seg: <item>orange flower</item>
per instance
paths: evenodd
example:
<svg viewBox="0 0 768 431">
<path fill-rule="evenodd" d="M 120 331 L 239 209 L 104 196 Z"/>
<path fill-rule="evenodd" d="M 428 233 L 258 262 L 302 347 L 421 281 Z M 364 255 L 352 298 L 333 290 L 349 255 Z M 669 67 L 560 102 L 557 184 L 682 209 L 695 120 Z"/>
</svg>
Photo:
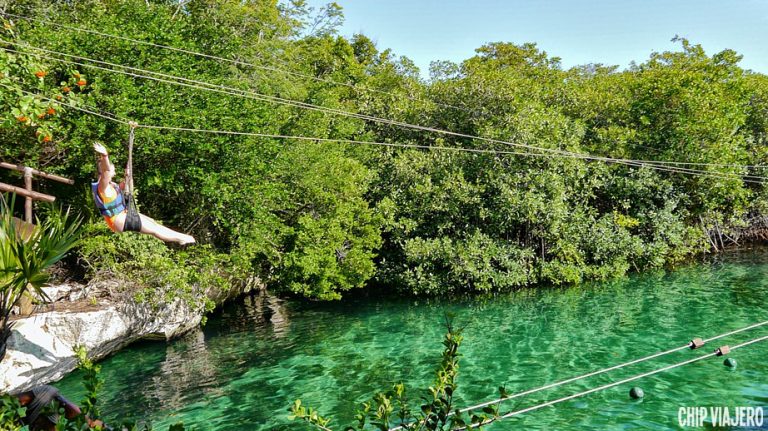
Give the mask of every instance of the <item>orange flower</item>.
<svg viewBox="0 0 768 431">
<path fill-rule="evenodd" d="M 71 88 L 67 86 L 66 86 L 62 88 L 62 92 L 67 93 L 71 91 Z"/>
<path fill-rule="evenodd" d="M 25 122 L 27 121 L 27 117 L 22 115 L 23 116 L 18 116 L 17 119 L 19 122 Z"/>
<path fill-rule="evenodd" d="M 46 110 L 47 115 L 53 116 L 56 112 L 54 108 L 50 107 Z"/>
<path fill-rule="evenodd" d="M 45 118 L 46 114 L 45 113 L 37 115 L 38 118 L 41 119 Z"/>
<path fill-rule="evenodd" d="M 87 83 L 87 81 L 85 79 L 81 79 L 77 81 L 77 85 L 83 87 L 81 86 L 85 86 Z"/>
<path fill-rule="evenodd" d="M 35 72 L 35 76 L 39 78 L 44 78 L 47 74 L 47 72 L 45 71 L 40 70 Z"/>
<path fill-rule="evenodd" d="M 53 139 L 52 138 L 50 135 L 46 135 L 45 137 L 44 135 L 43 142 L 49 142 Z"/>
</svg>

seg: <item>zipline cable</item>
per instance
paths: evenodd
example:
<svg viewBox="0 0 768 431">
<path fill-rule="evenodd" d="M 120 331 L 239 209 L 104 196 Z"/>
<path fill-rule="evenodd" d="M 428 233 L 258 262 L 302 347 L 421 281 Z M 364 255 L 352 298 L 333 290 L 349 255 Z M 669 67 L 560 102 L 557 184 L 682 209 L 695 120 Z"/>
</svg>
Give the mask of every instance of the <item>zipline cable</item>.
<svg viewBox="0 0 768 431">
<path fill-rule="evenodd" d="M 768 177 L 724 173 L 718 172 L 712 172 L 700 170 L 672 167 L 674 166 L 656 165 L 642 162 L 628 161 L 614 162 L 614 163 L 637 167 L 645 167 L 661 171 L 686 174 L 725 179 L 740 179 L 743 181 L 749 183 L 762 184 L 765 182 L 760 180 L 768 180 Z M 607 163 L 611 163 L 611 161 L 604 161 Z"/>
<path fill-rule="evenodd" d="M 161 72 L 139 69 L 128 66 L 111 63 L 44 49 L 27 44 L 21 44 L 8 41 L 3 42 L 16 45 L 20 45 L 46 52 L 52 53 L 73 58 L 79 58 L 88 61 L 119 67 L 136 70 L 141 70 L 147 73 L 152 73 L 162 76 L 202 83 L 208 85 L 216 85 L 171 75 L 167 75 Z M 81 31 L 85 31 L 95 34 L 129 41 L 178 51 L 195 55 L 232 62 L 237 64 L 241 64 L 255 67 L 259 66 L 237 61 L 181 49 L 142 41 L 88 30 L 77 29 L 73 27 L 63 26 L 64 27 Z M 648 163 L 686 165 L 711 166 L 724 167 L 753 168 L 764 168 L 768 167 L 764 165 L 748 165 L 726 164 L 689 162 L 667 161 L 657 161 L 645 161 Z M 13 14 L 7 14 L 9 15 L 31 20 L 31 18 Z M 370 89 L 393 96 L 393 94 L 379 90 Z M 338 84 L 349 85 L 351 84 L 338 83 Z M 316 77 L 306 76 L 312 79 Z M 237 91 L 247 91 L 238 89 Z M 449 108 L 454 106 L 447 105 Z M 459 109 L 463 108 L 453 107 Z M 63 25 L 53 24 L 61 26 Z M 301 76 L 305 75 L 297 74 Z"/>
<path fill-rule="evenodd" d="M 566 157 L 600 161 L 607 163 L 614 163 L 638 167 L 647 167 L 661 171 L 680 173 L 700 174 L 704 176 L 726 179 L 731 178 L 738 178 L 748 183 L 763 183 L 758 181 L 750 181 L 750 179 L 766 180 L 768 177 L 705 171 L 678 167 L 666 167 L 658 164 L 666 162 L 610 158 L 594 156 L 586 154 L 550 149 L 524 144 L 520 144 L 446 131 L 373 117 L 289 100 L 260 94 L 218 85 L 170 75 L 160 74 L 180 80 L 192 81 L 197 84 L 188 84 L 178 81 L 170 81 L 165 79 L 123 71 L 67 60 L 49 57 L 32 53 L 26 54 L 64 63 L 73 64 L 105 71 L 177 85 L 241 97 L 290 105 L 302 108 L 334 113 L 364 120 L 383 122 L 402 127 L 414 128 L 422 130 L 505 144 L 506 145 L 548 152 Z M 196 83 L 228 89 L 222 90 L 215 88 L 201 87 Z M 8 51 L 23 54 L 19 51 L 7 48 L 2 48 Z M 116 65 L 114 66 L 130 69 L 136 69 L 128 66 Z M 16 43 L 0 39 L 0 41 L 12 44 Z M 159 74 L 158 72 L 147 71 L 141 70 L 148 73 Z M 99 60 L 86 59 L 87 61 L 100 62 Z M 66 56 L 75 57 L 68 54 L 59 53 Z M 30 46 L 25 45 L 34 49 L 41 49 Z"/>
<path fill-rule="evenodd" d="M 441 150 L 484 154 L 513 155 L 527 157 L 553 157 L 585 159 L 580 157 L 557 154 L 549 154 L 479 149 L 456 147 L 446 147 L 412 144 L 403 144 L 342 139 L 299 136 L 218 130 L 210 130 L 167 126 L 143 125 L 137 127 L 150 129 L 217 134 L 248 136 L 281 139 L 293 139 L 311 141 L 317 141 L 392 147 L 433 150 Z M 625 162 L 617 161 L 617 163 L 635 167 L 645 167 L 656 170 L 698 176 L 702 176 L 726 179 L 741 179 L 744 183 L 764 184 L 763 181 L 747 179 L 736 175 L 729 175 L 671 167 L 655 166 L 637 162 Z M 24 90 L 19 90 L 24 93 L 42 98 L 51 102 L 78 110 L 127 125 L 131 122 L 127 120 L 118 118 L 112 114 L 100 113 L 38 95 Z M 758 179 L 768 179 L 764 177 L 750 177 Z M 0 85 L 10 89 L 14 89 L 4 84 Z"/>
<path fill-rule="evenodd" d="M 212 60 L 219 61 L 223 61 L 231 64 L 276 72 L 335 85 L 345 86 L 357 91 L 364 91 L 373 92 L 399 98 L 404 97 L 414 102 L 431 103 L 442 107 L 459 110 L 464 112 L 473 113 L 475 112 L 467 108 L 434 101 L 421 99 L 410 96 L 406 94 L 398 95 L 386 91 L 373 88 L 364 87 L 360 87 L 353 84 L 341 82 L 283 69 L 272 66 L 264 66 L 239 60 L 235 60 L 176 47 L 144 41 L 122 36 L 56 23 L 52 21 L 5 12 L 4 15 L 26 20 L 32 22 L 36 21 L 66 29 L 125 41 L 201 57 Z"/>
<path fill-rule="evenodd" d="M 138 124 L 137 128 L 174 131 L 228 135 L 258 137 L 290 140 L 288 139 L 322 142 L 379 146 L 414 149 L 434 150 L 501 155 L 533 156 L 546 157 L 559 157 L 555 155 L 534 153 L 465 148 L 457 147 L 447 147 L 411 144 L 405 144 L 344 139 L 314 137 L 259 133 L 218 130 L 212 130 L 165 126 Z M 6 84 L 0 83 L 0 87 L 21 91 L 22 93 L 39 97 L 43 100 L 100 117 L 109 120 L 130 126 L 130 121 L 120 118 L 113 114 L 105 114 L 45 97 L 25 90 L 13 88 Z"/>
<path fill-rule="evenodd" d="M 472 424 L 458 429 L 454 431 L 463 431 L 487 425 L 498 420 L 508 419 L 508 418 L 540 409 L 596 392 L 600 391 L 643 378 L 699 361 L 710 358 L 714 356 L 719 356 L 718 352 L 714 352 L 667 366 L 648 372 L 640 374 L 618 381 L 581 392 L 526 408 L 510 412 L 496 418 L 492 418 L 477 424 Z M 764 341 L 768 339 L 767 335 L 730 347 L 731 351 L 759 342 Z"/>
<path fill-rule="evenodd" d="M 167 126 L 145 125 L 140 125 L 136 127 L 150 129 L 202 133 L 258 137 L 280 139 L 292 139 L 309 141 L 330 142 L 402 148 L 462 152 L 483 154 L 506 155 L 529 157 L 570 157 L 561 155 L 480 149 L 456 147 L 446 147 L 412 144 L 405 144 L 352 140 L 348 139 L 326 138 L 247 132 L 199 129 Z M 130 125 L 130 121 L 118 118 L 113 114 L 101 113 L 41 96 L 24 90 L 19 90 L 26 94 L 39 97 L 44 100 L 120 123 Z M 712 173 L 697 174 L 672 168 L 645 166 L 654 169 L 690 175 L 701 175 L 720 178 L 736 178 L 734 177 L 726 177 Z M 764 184 L 760 181 L 745 180 L 741 180 L 748 183 Z M 13 88 L 1 83 L 0 86 L 11 89 Z M 632 166 L 643 167 L 643 165 L 629 165 Z"/>
<path fill-rule="evenodd" d="M 577 158 L 629 165 L 640 166 L 679 164 L 719 166 L 716 164 L 702 164 L 687 162 L 624 159 L 595 156 L 588 154 L 545 148 L 532 145 L 516 143 L 454 132 L 387 119 L 326 107 L 274 96 L 270 96 L 249 90 L 244 90 L 226 86 L 132 67 L 49 50 L 23 43 L 19 43 L 0 39 L 1 42 L 13 45 L 22 46 L 51 54 L 80 59 L 90 62 L 157 75 L 163 78 L 107 68 L 64 59 L 48 57 L 40 54 L 26 53 L 4 47 L 7 51 L 35 56 L 41 58 L 130 76 L 145 79 L 207 91 L 211 91 L 228 95 L 281 104 L 376 122 L 401 127 L 485 141 L 534 150 L 566 155 Z M 764 177 L 719 172 L 723 175 L 742 178 L 768 179 Z M 696 172 L 719 175 L 708 171 L 695 170 L 686 168 L 675 169 L 687 169 L 691 172 Z M 757 167 L 746 165 L 727 165 L 744 168 Z"/>
<path fill-rule="evenodd" d="M 538 392 L 560 386 L 580 380 L 602 374 L 636 364 L 683 350 L 692 348 L 692 341 L 685 345 L 668 350 L 656 353 L 637 359 L 577 376 L 539 387 L 523 391 L 490 401 L 485 402 L 468 407 L 460 409 L 460 413 L 478 409 Z M 703 340 L 705 344 L 710 342 L 746 331 L 768 325 L 768 321 L 763 321 L 709 338 Z M 401 430 L 404 426 L 399 426 L 390 429 L 389 431 L 396 431 Z M 456 413 L 450 412 L 449 416 Z"/>
</svg>

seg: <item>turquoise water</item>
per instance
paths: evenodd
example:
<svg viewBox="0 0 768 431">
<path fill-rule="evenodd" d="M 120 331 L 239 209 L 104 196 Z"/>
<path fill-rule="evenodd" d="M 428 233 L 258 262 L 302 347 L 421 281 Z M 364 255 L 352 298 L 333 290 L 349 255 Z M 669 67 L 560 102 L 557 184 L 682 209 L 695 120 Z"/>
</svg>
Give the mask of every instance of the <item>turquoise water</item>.
<svg viewBox="0 0 768 431">
<path fill-rule="evenodd" d="M 354 299 L 332 304 L 313 304 L 252 297 L 212 315 L 206 327 L 173 343 L 146 342 L 134 345 L 103 361 L 103 375 L 106 380 L 102 408 L 107 419 L 149 420 L 161 430 L 180 420 L 201 430 L 308 430 L 304 424 L 287 420 L 289 406 L 297 397 L 334 419 L 331 425 L 338 430 L 351 423 L 356 406 L 374 393 L 402 380 L 407 383 L 411 399 L 417 399 L 431 380 L 441 352 L 444 313 L 454 313 L 456 325 L 465 326 L 458 394 L 461 406 L 495 398 L 499 385 L 514 393 L 679 346 L 698 336 L 706 338 L 768 319 L 768 251 L 760 250 L 729 254 L 713 262 L 692 264 L 665 274 L 640 274 L 613 282 L 582 285 L 578 287 L 530 289 L 503 295 L 457 299 Z M 492 430 L 597 430 L 678 429 L 678 408 L 690 406 L 762 406 L 768 411 L 768 341 L 736 350 L 731 356 L 739 361 L 735 371 L 723 366 L 721 358 L 708 359 L 634 382 L 525 414 L 486 428 Z M 637 365 L 504 403 L 501 411 L 524 408 L 707 353 L 722 343 L 732 345 L 768 334 L 767 326 L 714 342 L 699 351 L 684 350 Z M 79 399 L 83 393 L 77 372 L 57 384 L 69 398 Z M 630 386 L 641 386 L 647 396 L 639 402 L 628 398 Z"/>
</svg>

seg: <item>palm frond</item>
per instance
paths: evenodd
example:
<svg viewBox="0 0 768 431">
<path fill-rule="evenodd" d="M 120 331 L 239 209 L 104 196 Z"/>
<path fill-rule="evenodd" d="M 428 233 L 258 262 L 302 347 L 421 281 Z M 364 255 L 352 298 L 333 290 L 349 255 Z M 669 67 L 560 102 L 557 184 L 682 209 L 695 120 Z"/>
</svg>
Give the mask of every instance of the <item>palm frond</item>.
<svg viewBox="0 0 768 431">
<path fill-rule="evenodd" d="M 8 321 L 11 309 L 18 299 L 30 289 L 45 300 L 50 300 L 42 289 L 48 281 L 49 277 L 46 270 L 63 258 L 78 243 L 82 226 L 82 217 L 72 217 L 69 211 L 54 207 L 50 207 L 44 220 L 37 219 L 37 226 L 32 231 L 23 231 L 17 228 L 17 224 L 12 215 L 16 196 L 11 196 L 10 201 L 4 195 L 0 195 L 0 353 L 5 351 L 5 344 L 10 332 Z M 0 354 L 0 360 L 4 356 Z"/>
</svg>

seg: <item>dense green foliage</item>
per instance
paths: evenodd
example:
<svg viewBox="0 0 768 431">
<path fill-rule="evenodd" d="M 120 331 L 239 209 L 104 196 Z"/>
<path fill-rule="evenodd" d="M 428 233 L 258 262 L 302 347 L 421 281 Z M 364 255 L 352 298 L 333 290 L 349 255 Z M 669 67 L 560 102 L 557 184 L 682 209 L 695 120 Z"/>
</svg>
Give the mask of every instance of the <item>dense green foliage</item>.
<svg viewBox="0 0 768 431">
<path fill-rule="evenodd" d="M 237 265 L 232 262 L 229 255 L 212 251 L 209 246 L 198 247 L 190 250 L 168 253 L 167 247 L 160 242 L 150 237 L 141 235 L 115 235 L 102 223 L 88 225 L 79 249 L 79 262 L 87 267 L 89 279 L 96 281 L 112 282 L 118 291 L 110 292 L 114 295 L 125 295 L 137 302 L 150 304 L 155 308 L 171 303 L 176 299 L 181 299 L 191 308 L 202 311 L 211 311 L 215 304 L 208 298 L 223 292 L 227 292 L 231 284 L 240 282 L 243 278 L 231 272 L 237 270 Z"/>
<path fill-rule="evenodd" d="M 763 186 L 743 180 L 742 175 L 763 175 L 764 169 L 733 165 L 765 165 L 768 124 L 768 78 L 738 68 L 739 55 L 729 50 L 708 56 L 701 47 L 680 39 L 681 51 L 658 53 L 626 70 L 597 64 L 564 70 L 559 62 L 532 44 L 490 43 L 461 64 L 435 62 L 428 82 L 421 79 L 412 63 L 376 46 L 362 34 L 347 40 L 334 32 L 343 16 L 334 4 L 315 12 L 300 0 L 203 0 L 57 1 L 23 0 L 0 3 L 9 12 L 233 59 L 237 64 L 15 18 L 8 22 L 0 44 L 23 53 L 0 52 L 1 84 L 39 94 L 35 99 L 0 86 L 3 122 L 0 138 L 1 158 L 67 175 L 86 185 L 93 177 L 92 140 L 104 141 L 120 165 L 125 159 L 126 125 L 64 107 L 35 120 L 53 106 L 45 96 L 150 125 L 527 153 L 531 155 L 401 149 L 326 142 L 138 128 L 134 158 L 135 179 L 143 212 L 193 234 L 209 248 L 180 254 L 146 241 L 101 234 L 86 242 L 81 252 L 96 273 L 135 274 L 149 286 L 173 285 L 172 291 L 189 292 L 198 280 L 192 267 L 202 260 L 221 269 L 204 270 L 203 283 L 258 276 L 274 289 L 318 299 L 337 299 L 348 290 L 372 284 L 419 294 L 501 290 L 540 283 L 569 283 L 620 276 L 630 270 L 662 267 L 709 248 L 708 231 L 736 225 L 767 210 Z M 248 91 L 245 97 L 220 88 L 215 92 L 150 80 L 103 69 L 57 61 L 23 44 Z M 627 159 L 679 161 L 707 165 L 668 165 L 662 170 L 640 165 L 541 154 L 549 150 Z M 370 116 L 363 119 L 265 101 L 264 95 Z M 93 213 L 84 186 L 55 190 L 62 199 Z M 425 132 L 371 120 L 371 116 L 447 130 L 463 135 Z"/>
</svg>

